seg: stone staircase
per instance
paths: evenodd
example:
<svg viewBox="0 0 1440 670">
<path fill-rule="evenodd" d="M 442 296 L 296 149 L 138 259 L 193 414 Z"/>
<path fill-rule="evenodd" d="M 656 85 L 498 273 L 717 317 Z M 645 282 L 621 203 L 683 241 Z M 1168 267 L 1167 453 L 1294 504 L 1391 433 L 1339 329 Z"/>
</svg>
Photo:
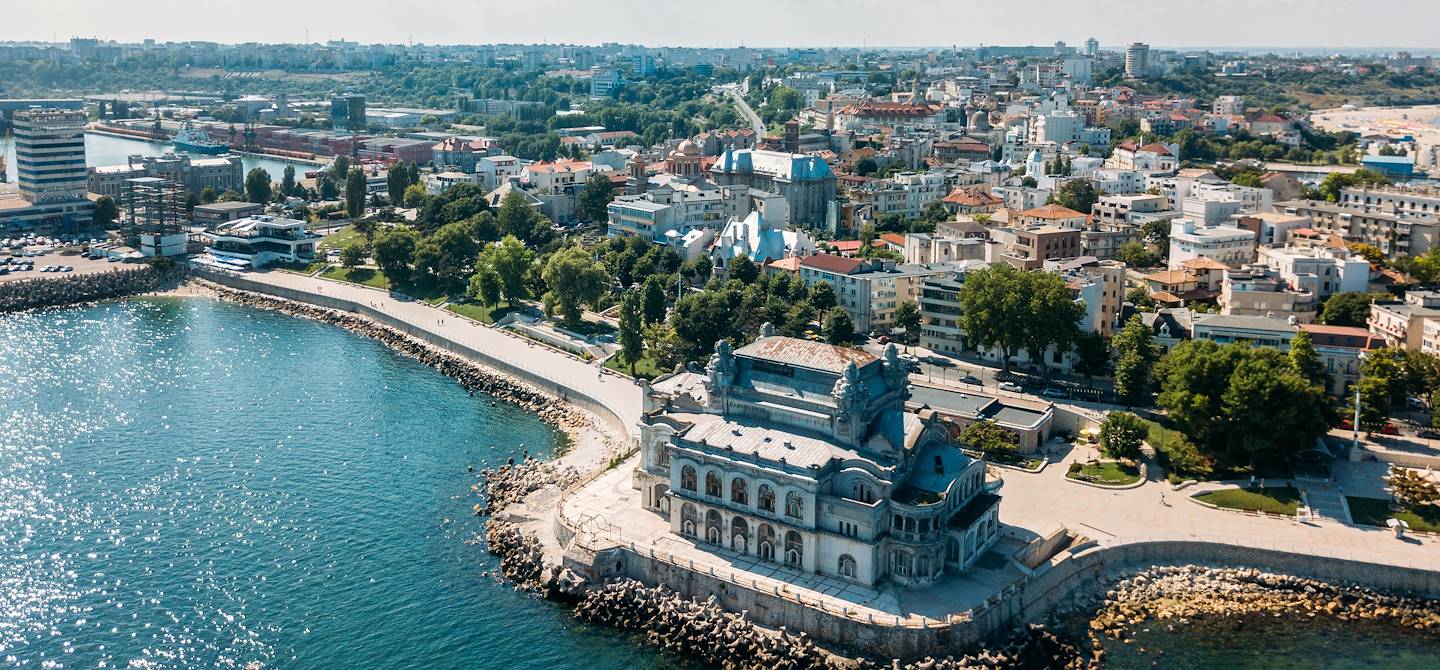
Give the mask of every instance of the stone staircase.
<svg viewBox="0 0 1440 670">
<path fill-rule="evenodd" d="M 1313 483 L 1297 481 L 1297 485 L 1304 494 L 1316 521 L 1334 521 L 1349 525 L 1352 521 L 1348 506 L 1343 495 L 1332 485 L 1324 483 Z"/>
</svg>

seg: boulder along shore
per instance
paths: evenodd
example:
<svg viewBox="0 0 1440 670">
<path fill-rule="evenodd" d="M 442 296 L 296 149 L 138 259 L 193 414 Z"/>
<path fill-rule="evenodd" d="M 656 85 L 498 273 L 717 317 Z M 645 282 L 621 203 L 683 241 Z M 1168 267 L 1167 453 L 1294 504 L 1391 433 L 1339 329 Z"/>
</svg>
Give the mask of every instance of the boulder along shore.
<svg viewBox="0 0 1440 670">
<path fill-rule="evenodd" d="M 188 276 L 188 270 L 182 266 L 157 267 L 147 265 L 92 273 L 30 278 L 0 283 L 0 313 L 89 303 L 173 288 Z"/>
<path fill-rule="evenodd" d="M 1187 566 L 1154 567 L 1119 581 L 1110 588 L 1089 623 L 1089 646 L 1098 657 L 1102 657 L 1105 639 L 1131 643 L 1134 630 L 1143 625 L 1183 626 L 1201 618 L 1257 614 L 1287 616 L 1297 620 L 1331 617 L 1344 621 L 1367 619 L 1432 636 L 1440 629 L 1440 601 L 1389 594 L 1358 586 L 1334 584 L 1315 579 L 1272 573 L 1252 568 Z"/>
<path fill-rule="evenodd" d="M 190 279 L 192 283 L 220 300 L 327 323 L 380 342 L 397 353 L 416 360 L 455 380 L 471 392 L 482 392 L 536 414 L 540 419 L 566 433 L 572 443 L 578 442 L 585 431 L 595 431 L 608 437 L 609 433 L 596 417 L 526 383 L 460 356 L 439 349 L 360 315 L 231 288 L 201 279 Z"/>
</svg>

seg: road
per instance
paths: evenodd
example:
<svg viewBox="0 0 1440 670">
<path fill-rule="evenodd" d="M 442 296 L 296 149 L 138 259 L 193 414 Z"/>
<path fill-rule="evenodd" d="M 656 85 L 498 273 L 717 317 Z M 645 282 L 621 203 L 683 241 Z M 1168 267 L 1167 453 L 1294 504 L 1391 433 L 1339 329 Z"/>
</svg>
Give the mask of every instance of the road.
<svg viewBox="0 0 1440 670">
<path fill-rule="evenodd" d="M 726 84 L 715 88 L 730 96 L 748 120 L 758 138 L 767 136 L 768 131 L 759 115 L 752 109 L 741 93 L 738 84 Z"/>
</svg>

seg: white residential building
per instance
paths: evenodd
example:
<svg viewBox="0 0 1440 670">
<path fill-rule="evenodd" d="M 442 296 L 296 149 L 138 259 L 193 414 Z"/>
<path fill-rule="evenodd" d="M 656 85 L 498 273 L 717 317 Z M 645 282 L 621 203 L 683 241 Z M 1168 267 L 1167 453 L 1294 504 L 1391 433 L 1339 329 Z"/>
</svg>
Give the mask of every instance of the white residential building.
<svg viewBox="0 0 1440 670">
<path fill-rule="evenodd" d="M 1370 273 L 1370 263 L 1363 258 L 1345 251 L 1321 247 L 1259 247 L 1258 252 L 1258 261 L 1274 271 L 1291 288 L 1314 293 L 1316 297 L 1323 300 L 1336 293 L 1363 292 L 1367 290 Z"/>
<path fill-rule="evenodd" d="M 1257 235 L 1253 231 L 1227 226 L 1206 226 L 1186 218 L 1178 218 L 1171 222 L 1168 269 L 1175 270 L 1181 269 L 1186 260 L 1198 258 L 1208 258 L 1232 267 L 1236 267 L 1254 261 Z"/>
</svg>

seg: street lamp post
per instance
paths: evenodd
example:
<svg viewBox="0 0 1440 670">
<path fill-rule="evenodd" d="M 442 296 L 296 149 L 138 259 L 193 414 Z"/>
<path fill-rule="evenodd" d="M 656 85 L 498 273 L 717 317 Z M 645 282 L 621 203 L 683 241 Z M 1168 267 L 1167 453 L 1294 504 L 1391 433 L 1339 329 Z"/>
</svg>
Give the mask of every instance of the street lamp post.
<svg viewBox="0 0 1440 670">
<path fill-rule="evenodd" d="M 1361 381 L 1363 377 L 1363 364 L 1366 358 L 1366 353 L 1362 351 L 1357 354 L 1358 361 L 1357 368 L 1357 379 L 1355 385 L 1355 396 L 1352 427 L 1352 450 L 1350 456 L 1352 460 L 1358 460 L 1360 447 L 1359 433 L 1361 404 Z"/>
</svg>

